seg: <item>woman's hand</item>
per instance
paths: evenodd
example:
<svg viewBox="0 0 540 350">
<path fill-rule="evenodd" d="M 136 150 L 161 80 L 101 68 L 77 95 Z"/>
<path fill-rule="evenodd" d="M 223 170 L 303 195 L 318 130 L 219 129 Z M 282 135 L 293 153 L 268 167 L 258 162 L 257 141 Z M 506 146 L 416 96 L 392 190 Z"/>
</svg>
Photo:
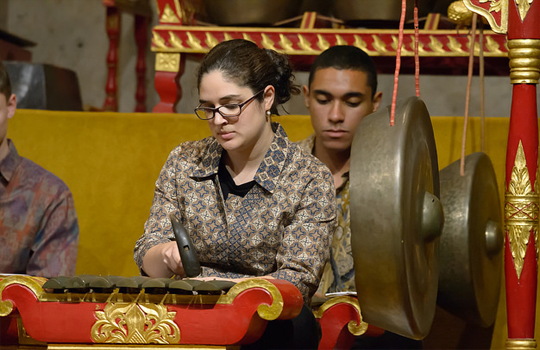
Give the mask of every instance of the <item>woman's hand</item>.
<svg viewBox="0 0 540 350">
<path fill-rule="evenodd" d="M 183 279 L 186 276 L 184 270 L 176 241 L 171 241 L 171 242 L 160 244 L 150 248 L 143 259 L 143 270 L 148 276 L 156 278 L 161 277 L 170 277 L 175 274 Z"/>
</svg>

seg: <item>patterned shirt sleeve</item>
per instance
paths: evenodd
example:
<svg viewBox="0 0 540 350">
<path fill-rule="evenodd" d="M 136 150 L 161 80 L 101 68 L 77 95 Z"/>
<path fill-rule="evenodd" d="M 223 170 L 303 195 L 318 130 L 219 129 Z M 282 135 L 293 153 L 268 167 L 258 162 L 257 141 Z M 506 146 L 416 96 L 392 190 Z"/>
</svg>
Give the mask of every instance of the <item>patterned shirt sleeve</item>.
<svg viewBox="0 0 540 350">
<path fill-rule="evenodd" d="M 331 240 L 336 223 L 336 210 L 333 180 L 328 170 L 319 166 L 299 169 L 300 173 L 305 171 L 305 175 L 314 177 L 306 186 L 299 206 L 290 224 L 285 228 L 281 247 L 276 258 L 278 267 L 277 271 L 271 274 L 274 278 L 287 279 L 297 286 L 304 296 L 306 303 L 316 291 L 325 264 L 329 256 Z"/>
<path fill-rule="evenodd" d="M 27 270 L 27 274 L 38 276 L 52 277 L 55 276 L 70 276 L 75 275 L 77 257 L 79 234 L 78 224 L 72 195 L 66 187 L 51 204 L 47 208 L 41 221 L 41 225 L 35 238 L 32 249 L 33 253 L 28 263 Z"/>
<path fill-rule="evenodd" d="M 143 259 L 149 249 L 159 244 L 169 242 L 174 239 L 174 235 L 168 214 L 172 212 L 178 213 L 178 204 L 176 192 L 175 179 L 176 174 L 175 161 L 179 153 L 183 153 L 181 145 L 170 153 L 166 162 L 163 167 L 155 184 L 153 203 L 151 208 L 150 215 L 145 224 L 144 233 L 136 243 L 134 251 L 134 259 L 139 268 L 141 273 L 145 274 L 142 268 Z"/>
</svg>

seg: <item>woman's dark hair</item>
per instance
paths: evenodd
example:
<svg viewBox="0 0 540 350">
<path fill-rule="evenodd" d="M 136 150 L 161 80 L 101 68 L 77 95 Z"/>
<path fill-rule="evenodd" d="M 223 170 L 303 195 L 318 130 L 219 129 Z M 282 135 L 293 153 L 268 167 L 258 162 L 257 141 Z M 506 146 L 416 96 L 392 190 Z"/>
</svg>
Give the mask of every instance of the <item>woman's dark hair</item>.
<svg viewBox="0 0 540 350">
<path fill-rule="evenodd" d="M 224 41 L 212 48 L 204 58 L 199 68 L 197 76 L 197 87 L 200 88 L 200 84 L 204 74 L 217 70 L 223 73 L 226 78 L 242 86 L 248 87 L 255 93 L 262 90 L 268 85 L 272 85 L 275 90 L 275 97 L 274 102 L 271 108 L 271 113 L 278 115 L 277 106 L 286 102 L 291 98 L 291 95 L 300 93 L 300 87 L 294 83 L 293 69 L 288 57 L 273 50 L 259 48 L 256 44 L 250 41 L 242 39 L 233 39 L 235 40 Z M 261 102 L 264 97 L 262 94 L 256 98 Z"/>
</svg>

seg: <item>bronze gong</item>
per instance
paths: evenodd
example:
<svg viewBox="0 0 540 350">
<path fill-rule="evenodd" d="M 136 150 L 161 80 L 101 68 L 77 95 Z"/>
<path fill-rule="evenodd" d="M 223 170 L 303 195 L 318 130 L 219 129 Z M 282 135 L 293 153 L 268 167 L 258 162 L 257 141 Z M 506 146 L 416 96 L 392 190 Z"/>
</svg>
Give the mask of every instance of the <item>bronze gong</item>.
<svg viewBox="0 0 540 350">
<path fill-rule="evenodd" d="M 414 96 L 398 102 L 396 107 L 395 124 L 390 126 L 390 107 L 384 108 L 364 118 L 357 128 L 351 151 L 350 196 L 352 247 L 355 269 L 357 294 L 363 317 L 366 322 L 409 338 L 422 339 L 428 334 L 432 324 L 436 307 L 439 267 L 438 261 L 439 241 L 444 219 L 443 209 L 439 199 L 439 173 L 436 149 L 430 117 L 423 101 Z"/>
<path fill-rule="evenodd" d="M 500 201 L 495 173 L 491 161 L 485 153 L 479 152 L 468 155 L 465 159 L 464 176 L 460 175 L 460 159 L 441 170 L 440 174 L 441 190 L 441 199 L 445 212 L 445 223 L 441 240 L 439 287 L 438 296 L 438 305 L 468 322 L 483 327 L 491 326 L 495 321 L 501 285 L 502 269 L 503 227 Z"/>
</svg>

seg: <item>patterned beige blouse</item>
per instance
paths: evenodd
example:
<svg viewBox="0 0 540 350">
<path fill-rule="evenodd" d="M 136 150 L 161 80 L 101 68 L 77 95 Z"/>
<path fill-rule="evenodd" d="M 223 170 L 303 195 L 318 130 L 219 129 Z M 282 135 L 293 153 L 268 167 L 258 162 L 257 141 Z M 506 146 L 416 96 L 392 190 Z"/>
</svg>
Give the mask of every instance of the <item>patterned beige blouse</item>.
<svg viewBox="0 0 540 350">
<path fill-rule="evenodd" d="M 134 257 L 140 269 L 144 255 L 153 246 L 173 240 L 174 236 L 168 214 L 173 211 L 182 221 L 193 241 L 202 267 L 202 276 L 213 276 L 227 278 L 270 275 L 276 278 L 288 280 L 298 287 L 307 304 L 316 290 L 330 250 L 331 239 L 336 223 L 335 189 L 330 171 L 318 159 L 301 151 L 299 147 L 288 139 L 282 127 L 273 122 L 274 139 L 254 178 L 256 185 L 243 197 L 230 194 L 224 202 L 218 177 L 218 167 L 223 150 L 220 144 L 212 137 L 197 141 L 183 143 L 171 152 L 156 183 L 153 205 L 142 236 L 136 243 Z"/>
</svg>

